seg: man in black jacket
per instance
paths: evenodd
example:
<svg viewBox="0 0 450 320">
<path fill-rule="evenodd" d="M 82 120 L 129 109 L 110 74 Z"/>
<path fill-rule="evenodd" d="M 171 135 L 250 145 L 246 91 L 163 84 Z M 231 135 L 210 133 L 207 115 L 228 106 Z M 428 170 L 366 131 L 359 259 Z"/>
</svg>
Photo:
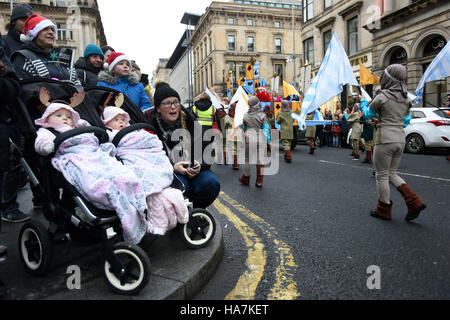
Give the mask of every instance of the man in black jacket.
<svg viewBox="0 0 450 320">
<path fill-rule="evenodd" d="M 28 3 L 22 3 L 15 6 L 13 10 L 11 15 L 9 27 L 8 34 L 3 36 L 2 39 L 4 43 L 4 49 L 7 56 L 11 57 L 12 53 L 20 48 L 23 44 L 20 39 L 20 35 L 24 32 L 24 23 L 27 18 L 33 14 L 33 10 Z"/>
<path fill-rule="evenodd" d="M 89 44 L 85 49 L 84 56 L 79 58 L 75 65 L 75 68 L 77 72 L 78 78 L 84 88 L 92 86 L 96 86 L 98 82 L 98 75 L 103 68 L 104 56 L 103 52 L 100 47 L 94 44 Z"/>
<path fill-rule="evenodd" d="M 0 206 L 1 216 L 1 220 L 12 222 L 24 222 L 31 218 L 19 210 L 19 206 L 17 202 L 17 179 L 11 179 L 14 175 L 9 174 L 11 170 L 16 170 L 12 165 L 10 158 L 10 141 L 13 113 L 12 106 L 15 102 L 19 94 L 19 84 L 15 75 L 11 64 L 2 47 L 0 45 L 0 92 L 3 92 L 0 96 L 0 188 L 1 202 Z"/>
</svg>

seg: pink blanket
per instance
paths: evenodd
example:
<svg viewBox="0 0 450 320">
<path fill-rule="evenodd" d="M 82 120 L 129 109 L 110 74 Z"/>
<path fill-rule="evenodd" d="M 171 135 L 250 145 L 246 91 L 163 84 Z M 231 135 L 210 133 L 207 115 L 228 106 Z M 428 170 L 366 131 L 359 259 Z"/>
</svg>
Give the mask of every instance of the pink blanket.
<svg viewBox="0 0 450 320">
<path fill-rule="evenodd" d="M 65 179 L 70 183 L 89 201 L 97 208 L 114 211 L 119 215 L 123 229 L 124 240 L 138 244 L 146 232 L 146 225 L 145 212 L 147 208 L 146 197 L 141 183 L 132 170 L 122 164 L 114 157 L 116 151 L 114 145 L 107 143 L 100 146 L 97 138 L 92 134 L 84 134 L 66 140 L 60 147 L 52 161 L 53 166 L 64 175 Z"/>
<path fill-rule="evenodd" d="M 189 218 L 187 209 L 182 192 L 179 190 L 168 188 L 171 184 L 173 180 L 173 167 L 165 153 L 162 143 L 156 135 L 147 132 L 143 130 L 139 130 L 128 134 L 122 139 L 117 148 L 118 156 L 125 166 L 130 167 L 142 183 L 147 199 L 148 212 L 147 217 L 147 232 L 154 234 L 163 235 L 168 231 L 176 227 L 178 223 L 186 224 Z"/>
</svg>

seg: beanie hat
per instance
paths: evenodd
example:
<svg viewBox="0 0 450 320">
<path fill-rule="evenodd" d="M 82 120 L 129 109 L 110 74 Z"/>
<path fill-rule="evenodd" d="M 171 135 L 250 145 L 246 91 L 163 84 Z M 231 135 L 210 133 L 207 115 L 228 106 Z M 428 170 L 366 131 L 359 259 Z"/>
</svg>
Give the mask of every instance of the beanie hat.
<svg viewBox="0 0 450 320">
<path fill-rule="evenodd" d="M 248 103 L 251 109 L 252 108 L 258 106 L 259 103 L 260 105 L 260 101 L 256 96 L 252 96 L 248 99 Z"/>
<path fill-rule="evenodd" d="M 158 108 L 163 100 L 169 97 L 177 97 L 180 101 L 181 99 L 177 91 L 172 88 L 171 88 L 169 84 L 165 82 L 158 82 L 155 87 L 154 100 L 154 104 L 156 108 Z"/>
<path fill-rule="evenodd" d="M 88 44 L 84 51 L 84 59 L 87 59 L 89 56 L 94 55 L 99 55 L 103 57 L 104 59 L 104 54 L 102 50 L 97 45 L 93 44 Z"/>
<path fill-rule="evenodd" d="M 126 62 L 127 60 L 131 69 L 131 65 L 132 65 L 130 60 L 125 54 L 117 52 L 112 52 L 111 54 L 104 65 L 104 68 L 108 70 L 111 74 L 116 65 L 120 62 L 125 60 Z"/>
<path fill-rule="evenodd" d="M 35 120 L 35 124 L 41 127 L 45 128 L 49 128 L 51 127 L 47 122 L 48 116 L 49 118 L 52 114 L 61 109 L 65 109 L 71 112 L 73 125 L 74 127 L 78 127 L 78 122 L 80 121 L 80 117 L 78 113 L 73 108 L 68 105 L 61 103 L 51 103 L 46 109 L 44 113 L 41 118 Z"/>
<path fill-rule="evenodd" d="M 34 14 L 32 7 L 27 3 L 20 3 L 13 8 L 12 14 L 10 18 L 10 24 L 18 19 L 25 19 Z"/>
<path fill-rule="evenodd" d="M 130 117 L 128 113 L 119 107 L 109 106 L 105 108 L 102 115 L 102 120 L 105 125 L 118 115 L 124 115 L 126 124 L 128 126 L 130 121 Z"/>
<path fill-rule="evenodd" d="M 48 27 L 53 27 L 53 28 L 56 33 L 56 27 L 54 23 L 50 20 L 37 14 L 34 14 L 27 18 L 24 24 L 24 32 L 25 33 L 20 36 L 20 40 L 23 42 L 28 42 L 32 41 L 37 37 L 40 32 Z"/>
</svg>

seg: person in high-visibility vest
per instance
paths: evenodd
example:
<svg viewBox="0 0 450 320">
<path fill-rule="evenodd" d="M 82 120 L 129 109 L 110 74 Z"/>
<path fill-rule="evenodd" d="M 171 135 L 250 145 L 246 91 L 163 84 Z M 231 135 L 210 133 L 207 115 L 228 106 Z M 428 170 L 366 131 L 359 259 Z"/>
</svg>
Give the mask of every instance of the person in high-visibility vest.
<svg viewBox="0 0 450 320">
<path fill-rule="evenodd" d="M 197 120 L 202 126 L 203 131 L 207 130 L 212 128 L 215 121 L 216 121 L 215 116 L 216 118 L 216 111 L 212 103 L 208 94 L 204 93 L 199 96 L 199 98 L 195 102 L 191 112 L 196 116 Z"/>
</svg>

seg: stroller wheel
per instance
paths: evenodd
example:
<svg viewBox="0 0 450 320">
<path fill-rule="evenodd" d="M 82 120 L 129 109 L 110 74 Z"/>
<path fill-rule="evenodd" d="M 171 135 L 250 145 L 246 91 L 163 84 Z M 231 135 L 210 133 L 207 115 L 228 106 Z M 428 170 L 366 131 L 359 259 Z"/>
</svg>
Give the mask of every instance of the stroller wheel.
<svg viewBox="0 0 450 320">
<path fill-rule="evenodd" d="M 19 234 L 19 243 L 20 257 L 26 271 L 33 276 L 41 276 L 45 274 L 50 266 L 53 254 L 52 244 L 50 234 L 40 222 L 36 221 L 32 221 L 26 223 L 22 228 Z"/>
<path fill-rule="evenodd" d="M 216 229 L 216 225 L 215 220 L 211 213 L 204 209 L 194 209 L 188 223 L 184 225 L 180 225 L 178 226 L 181 237 L 185 244 L 190 248 L 197 249 L 206 247 L 209 243 L 214 237 Z"/>
<path fill-rule="evenodd" d="M 116 293 L 124 295 L 134 295 L 139 293 L 147 284 L 149 280 L 151 266 L 150 261 L 146 253 L 139 247 L 135 245 L 122 242 L 114 245 L 113 252 L 116 258 L 122 266 L 122 268 L 119 272 L 115 272 L 109 261 L 105 259 L 104 266 L 104 274 L 109 287 Z"/>
</svg>

